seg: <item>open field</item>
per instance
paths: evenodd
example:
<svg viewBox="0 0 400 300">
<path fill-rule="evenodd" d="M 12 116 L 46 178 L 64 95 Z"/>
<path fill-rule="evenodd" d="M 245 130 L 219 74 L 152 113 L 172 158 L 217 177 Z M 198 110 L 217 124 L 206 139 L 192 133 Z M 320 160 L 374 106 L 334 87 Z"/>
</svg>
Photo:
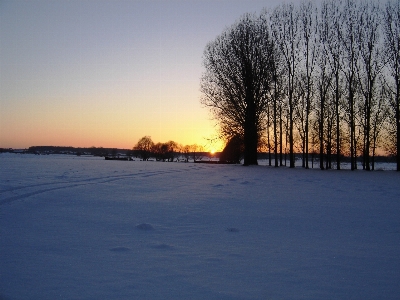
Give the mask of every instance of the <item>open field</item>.
<svg viewBox="0 0 400 300">
<path fill-rule="evenodd" d="M 182 163 L 104 161 L 104 158 L 57 155 L 44 156 L 0 154 L 0 299 L 397 299 L 400 292 L 400 173 L 393 171 L 367 172 L 359 170 L 328 171 L 232 165 L 214 165 Z"/>
</svg>

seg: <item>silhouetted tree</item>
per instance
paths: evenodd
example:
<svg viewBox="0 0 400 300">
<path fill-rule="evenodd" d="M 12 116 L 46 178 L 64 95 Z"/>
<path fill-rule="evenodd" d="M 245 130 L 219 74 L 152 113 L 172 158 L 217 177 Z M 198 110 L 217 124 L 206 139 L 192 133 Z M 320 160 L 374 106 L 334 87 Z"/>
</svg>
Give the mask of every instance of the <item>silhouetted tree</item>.
<svg viewBox="0 0 400 300">
<path fill-rule="evenodd" d="M 379 88 L 378 94 L 375 98 L 374 110 L 372 111 L 371 120 L 371 146 L 372 150 L 371 161 L 371 170 L 375 170 L 375 160 L 376 150 L 381 141 L 381 132 L 387 119 L 389 115 L 390 108 L 389 110 L 390 105 L 388 99 L 390 99 L 390 92 L 386 86 L 385 87 L 383 76 L 380 76 L 378 84 Z"/>
<path fill-rule="evenodd" d="M 265 129 L 265 114 L 268 103 L 266 94 L 270 87 L 272 79 L 271 65 L 273 49 L 269 34 L 268 27 L 260 18 L 247 14 L 232 26 L 226 30 L 212 42 L 208 44 L 204 52 L 203 64 L 206 70 L 201 79 L 202 103 L 211 109 L 219 123 L 223 136 L 228 140 L 233 136 L 239 135 L 243 138 L 244 146 L 244 165 L 250 165 L 257 164 L 257 148 L 259 139 Z"/>
<path fill-rule="evenodd" d="M 289 153 L 290 167 L 295 168 L 294 145 L 294 110 L 296 105 L 294 97 L 296 75 L 299 62 L 299 58 L 300 54 L 298 50 L 300 41 L 299 18 L 299 13 L 293 4 L 283 4 L 274 10 L 271 16 L 271 23 L 274 40 L 283 57 L 285 72 L 284 77 L 286 81 L 287 113 L 287 122 L 286 126 L 288 129 L 286 132 L 286 141 L 289 137 Z"/>
<path fill-rule="evenodd" d="M 346 0 L 342 14 L 343 29 L 341 32 L 340 40 L 343 51 L 342 54 L 342 61 L 341 68 L 346 79 L 347 88 L 347 120 L 349 124 L 350 142 L 350 148 L 351 170 L 357 169 L 356 159 L 357 153 L 356 124 L 356 115 L 355 108 L 357 85 L 357 65 L 359 53 L 358 52 L 357 38 L 359 14 L 357 12 L 357 7 L 355 2 L 351 0 Z"/>
<path fill-rule="evenodd" d="M 305 168 L 309 168 L 308 162 L 309 142 L 309 126 L 310 120 L 309 120 L 312 109 L 312 102 L 314 90 L 313 83 L 313 79 L 317 55 L 317 16 L 316 9 L 311 1 L 303 2 L 300 7 L 300 15 L 301 29 L 303 40 L 303 59 L 304 63 L 303 66 L 305 74 L 305 79 L 303 83 L 305 87 L 305 119 L 304 130 L 305 138 L 304 136 L 305 164 Z"/>
<path fill-rule="evenodd" d="M 166 159 L 171 162 L 173 161 L 178 154 L 179 149 L 179 145 L 175 142 L 171 140 L 166 143 L 165 142 L 167 150 L 166 155 Z"/>
<path fill-rule="evenodd" d="M 244 147 L 243 138 L 238 135 L 236 135 L 231 138 L 227 143 L 225 147 L 222 152 L 221 152 L 219 161 L 224 162 L 233 163 L 237 163 L 239 164 L 243 153 Z"/>
<path fill-rule="evenodd" d="M 362 115 L 361 119 L 363 124 L 363 167 L 367 170 L 371 169 L 370 159 L 371 153 L 371 119 L 377 104 L 376 98 L 377 98 L 376 88 L 378 76 L 383 68 L 383 61 L 381 58 L 382 52 L 380 40 L 380 10 L 378 5 L 369 1 L 359 3 L 358 8 L 359 14 L 356 35 L 357 46 L 359 50 L 360 63 L 356 65 L 357 69 L 358 85 L 363 98 Z"/>
<path fill-rule="evenodd" d="M 363 167 L 367 169 L 373 168 L 376 150 L 383 145 L 392 154 L 397 155 L 397 169 L 400 170 L 400 156 L 398 152 L 400 140 L 400 3 L 396 0 L 388 0 L 384 12 L 375 0 L 324 0 L 318 8 L 307 0 L 300 5 L 284 4 L 269 12 L 265 11 L 258 17 L 247 15 L 207 46 L 204 57 L 206 72 L 202 79 L 203 103 L 211 108 L 220 124 L 222 134 L 228 142 L 232 136 L 238 135 L 243 137 L 245 164 L 257 163 L 245 157 L 254 157 L 256 141 L 260 141 L 266 136 L 269 153 L 274 149 L 276 167 L 278 164 L 278 148 L 281 155 L 281 166 L 283 149 L 285 142 L 285 154 L 289 152 L 290 168 L 295 166 L 294 149 L 303 152 L 303 166 L 308 168 L 309 134 L 312 134 L 314 150 L 316 137 L 319 143 L 320 168 L 331 168 L 335 154 L 337 169 L 341 169 L 341 158 L 343 154 L 350 155 L 351 170 L 357 169 L 357 156 L 362 155 Z M 247 156 L 249 150 L 253 155 Z"/>
<path fill-rule="evenodd" d="M 173 141 L 169 141 L 165 143 L 158 143 L 153 146 L 152 149 L 153 154 L 158 161 L 162 160 L 163 161 L 167 161 L 172 162 L 174 159 L 177 153 L 178 149 L 178 144 Z"/>
<path fill-rule="evenodd" d="M 388 66 L 390 74 L 393 79 L 392 97 L 388 97 L 391 99 L 391 106 L 393 109 L 392 119 L 394 122 L 390 124 L 391 127 L 395 123 L 394 129 L 387 139 L 392 140 L 392 145 L 388 145 L 392 150 L 391 152 L 396 155 L 397 171 L 400 171 L 400 93 L 400 2 L 397 0 L 392 0 L 387 2 L 384 15 L 384 30 L 385 42 L 386 56 L 388 60 Z"/>
<path fill-rule="evenodd" d="M 321 10 L 321 27 L 323 27 L 325 32 L 325 37 L 322 42 L 326 50 L 333 79 L 332 87 L 333 85 L 334 103 L 335 110 L 336 146 L 336 156 L 337 170 L 340 170 L 341 166 L 341 130 L 340 132 L 341 125 L 340 102 L 342 97 L 341 70 L 341 59 L 343 48 L 341 42 L 342 30 L 342 17 L 341 17 L 343 5 L 342 0 L 329 1 L 323 2 Z"/>
<path fill-rule="evenodd" d="M 329 28 L 326 19 L 327 6 L 322 6 L 322 15 L 321 20 L 319 24 L 319 51 L 317 61 L 318 68 L 317 83 L 316 83 L 318 92 L 319 108 L 316 108 L 316 114 L 318 119 L 317 124 L 318 122 L 319 152 L 319 157 L 320 169 L 323 170 L 324 168 L 324 154 L 325 144 L 324 146 L 325 134 L 326 113 L 325 111 L 327 104 L 328 93 L 331 86 L 332 76 L 331 70 L 329 66 L 327 46 L 327 41 L 329 38 Z"/>
<path fill-rule="evenodd" d="M 151 157 L 154 144 L 150 136 L 144 136 L 139 140 L 134 148 L 135 151 L 136 149 L 139 153 L 140 158 L 145 161 L 149 159 Z"/>
<path fill-rule="evenodd" d="M 281 167 L 283 164 L 282 148 L 283 144 L 282 140 L 283 132 L 282 128 L 283 126 L 283 115 L 285 91 L 285 76 L 284 78 L 285 69 L 284 65 L 285 63 L 284 58 L 277 42 L 273 42 L 273 47 L 271 65 L 273 83 L 270 90 L 269 97 L 270 102 L 268 107 L 271 107 L 272 116 L 273 120 L 268 123 L 273 125 L 273 145 L 274 151 L 275 167 L 279 167 L 279 159 Z M 264 11 L 261 17 L 264 23 L 272 29 L 271 17 L 268 11 Z M 276 41 L 279 37 L 278 31 L 270 29 L 272 41 Z M 280 158 L 278 157 L 278 153 L 280 154 Z"/>
<path fill-rule="evenodd" d="M 166 144 L 158 142 L 159 143 L 154 144 L 151 150 L 152 153 L 156 160 L 158 161 L 162 160 L 165 161 L 166 157 L 167 148 Z"/>
<path fill-rule="evenodd" d="M 184 145 L 186 146 L 182 146 L 181 149 L 183 155 L 186 163 L 187 162 L 188 162 L 191 155 L 191 146 L 189 145 Z"/>
<path fill-rule="evenodd" d="M 198 161 L 203 159 L 204 149 L 204 147 L 200 145 L 194 144 L 189 146 L 191 154 L 192 157 L 194 161 Z"/>
</svg>

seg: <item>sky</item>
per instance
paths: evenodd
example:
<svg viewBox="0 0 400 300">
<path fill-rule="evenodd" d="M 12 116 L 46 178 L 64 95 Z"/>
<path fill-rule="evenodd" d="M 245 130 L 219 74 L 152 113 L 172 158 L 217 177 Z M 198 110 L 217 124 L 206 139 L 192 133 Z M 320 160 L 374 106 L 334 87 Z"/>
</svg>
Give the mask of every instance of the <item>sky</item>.
<svg viewBox="0 0 400 300">
<path fill-rule="evenodd" d="M 282 1 L 274 0 L 255 1 L 243 0 L 163 0 L 99 1 L 95 0 L 45 1 L 14 1 L 0 0 L 0 148 L 26 148 L 30 146 L 47 145 L 85 147 L 99 147 L 132 148 L 141 137 L 147 135 L 155 142 L 165 142 L 172 140 L 184 145 L 199 144 L 208 149 L 220 150 L 222 144 L 207 141 L 216 137 L 218 130 L 209 110 L 200 104 L 200 80 L 203 70 L 202 57 L 205 46 L 231 25 L 245 13 L 259 13 L 264 8 L 274 8 Z"/>
</svg>

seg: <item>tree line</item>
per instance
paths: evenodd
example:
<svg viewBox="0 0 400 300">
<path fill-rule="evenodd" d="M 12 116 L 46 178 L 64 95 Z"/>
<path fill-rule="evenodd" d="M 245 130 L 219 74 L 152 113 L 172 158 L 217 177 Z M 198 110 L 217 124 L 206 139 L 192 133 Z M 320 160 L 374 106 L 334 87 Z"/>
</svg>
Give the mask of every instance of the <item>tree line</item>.
<svg viewBox="0 0 400 300">
<path fill-rule="evenodd" d="M 262 147 L 275 157 L 275 166 L 283 165 L 283 156 L 288 152 L 290 167 L 295 167 L 295 152 L 303 153 L 302 166 L 308 168 L 310 153 L 318 152 L 320 169 L 331 168 L 334 162 L 340 170 L 343 157 L 348 155 L 352 171 L 357 168 L 357 160 L 361 158 L 363 169 L 373 171 L 377 150 L 396 157 L 397 168 L 400 172 L 400 157 L 398 152 L 400 137 L 400 1 L 390 0 L 383 4 L 370 0 L 361 1 L 347 0 L 327 0 L 317 6 L 311 1 L 304 1 L 299 5 L 283 4 L 271 10 L 265 10 L 259 14 L 246 14 L 205 47 L 203 58 L 204 72 L 201 79 L 202 103 L 211 110 L 220 126 L 221 137 L 228 141 L 238 136 L 243 142 L 244 165 L 257 164 L 257 151 Z"/>
<path fill-rule="evenodd" d="M 194 161 L 202 159 L 205 151 L 204 147 L 196 144 L 190 145 L 181 145 L 173 141 L 169 141 L 164 143 L 154 143 L 150 136 L 143 136 L 132 149 L 135 151 L 141 159 L 146 161 L 150 159 L 150 158 L 154 158 L 158 161 L 167 161 L 171 162 L 183 156 L 184 160 L 187 162 L 191 159 L 195 160 Z"/>
</svg>

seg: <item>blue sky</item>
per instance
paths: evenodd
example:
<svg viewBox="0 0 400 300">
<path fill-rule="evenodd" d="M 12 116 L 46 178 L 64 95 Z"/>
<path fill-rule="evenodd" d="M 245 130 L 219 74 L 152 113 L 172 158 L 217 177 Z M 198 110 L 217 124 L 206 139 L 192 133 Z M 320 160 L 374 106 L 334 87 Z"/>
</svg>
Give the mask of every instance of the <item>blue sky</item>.
<svg viewBox="0 0 400 300">
<path fill-rule="evenodd" d="M 215 136 L 215 126 L 207 109 L 201 106 L 199 87 L 202 70 L 202 56 L 205 45 L 246 12 L 259 12 L 265 7 L 276 7 L 280 1 L 248 1 L 242 0 L 218 1 L 155 1 L 151 0 L 115 1 L 73 1 L 0 1 L 0 147 L 22 148 L 37 145 L 94 146 L 132 148 L 141 136 L 150 135 L 155 142 L 175 141 L 184 144 L 201 144 L 208 147 L 206 139 Z"/>
</svg>

